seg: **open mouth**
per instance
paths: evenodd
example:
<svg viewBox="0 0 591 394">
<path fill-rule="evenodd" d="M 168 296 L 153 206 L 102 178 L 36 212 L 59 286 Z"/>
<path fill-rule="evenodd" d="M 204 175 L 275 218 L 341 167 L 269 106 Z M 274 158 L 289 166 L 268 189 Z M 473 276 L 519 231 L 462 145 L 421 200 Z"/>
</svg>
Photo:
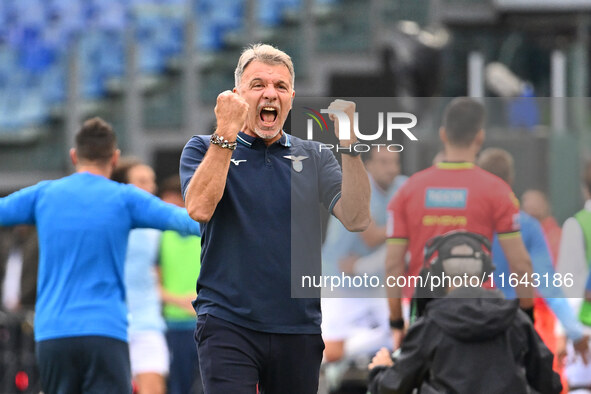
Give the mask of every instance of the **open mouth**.
<svg viewBox="0 0 591 394">
<path fill-rule="evenodd" d="M 275 121 L 277 117 L 278 113 L 277 109 L 273 107 L 267 106 L 261 108 L 260 114 L 260 118 L 265 125 L 272 125 Z"/>
</svg>

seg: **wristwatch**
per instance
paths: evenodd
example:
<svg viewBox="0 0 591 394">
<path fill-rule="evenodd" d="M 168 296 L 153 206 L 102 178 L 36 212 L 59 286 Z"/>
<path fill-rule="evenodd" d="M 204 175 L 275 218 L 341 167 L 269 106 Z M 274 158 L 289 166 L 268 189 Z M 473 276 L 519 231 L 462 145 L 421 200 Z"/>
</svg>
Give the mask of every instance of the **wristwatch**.
<svg viewBox="0 0 591 394">
<path fill-rule="evenodd" d="M 360 141 L 356 141 L 348 147 L 338 146 L 337 148 L 337 152 L 339 152 L 343 154 L 355 157 L 355 156 L 359 156 L 361 153 L 361 151 L 357 151 L 355 148 L 359 145 L 361 145 Z"/>
<path fill-rule="evenodd" d="M 405 324 L 404 319 L 400 318 L 401 319 L 390 320 L 389 323 L 391 329 L 395 329 L 400 330 L 404 329 Z"/>
<path fill-rule="evenodd" d="M 236 149 L 237 145 L 236 141 L 232 142 L 230 142 L 226 139 L 220 136 L 215 133 L 214 132 L 211 136 L 210 141 L 211 144 L 217 145 L 223 148 L 234 150 Z"/>
</svg>

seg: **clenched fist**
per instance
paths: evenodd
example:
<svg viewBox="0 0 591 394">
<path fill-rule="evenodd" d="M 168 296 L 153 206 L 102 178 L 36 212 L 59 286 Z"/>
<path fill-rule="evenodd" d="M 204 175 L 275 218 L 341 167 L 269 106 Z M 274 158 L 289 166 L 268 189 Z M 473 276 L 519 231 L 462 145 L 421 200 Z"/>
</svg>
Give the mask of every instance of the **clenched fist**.
<svg viewBox="0 0 591 394">
<path fill-rule="evenodd" d="M 329 118 L 335 123 L 335 133 L 340 142 L 340 146 L 348 146 L 356 141 L 356 137 L 353 129 L 356 105 L 355 102 L 337 99 L 330 104 L 328 108 Z"/>
<path fill-rule="evenodd" d="M 247 102 L 239 95 L 228 90 L 218 95 L 216 105 L 214 110 L 215 112 L 217 123 L 217 134 L 229 141 L 235 141 L 238 133 L 243 127 L 245 122 L 249 106 Z"/>
</svg>

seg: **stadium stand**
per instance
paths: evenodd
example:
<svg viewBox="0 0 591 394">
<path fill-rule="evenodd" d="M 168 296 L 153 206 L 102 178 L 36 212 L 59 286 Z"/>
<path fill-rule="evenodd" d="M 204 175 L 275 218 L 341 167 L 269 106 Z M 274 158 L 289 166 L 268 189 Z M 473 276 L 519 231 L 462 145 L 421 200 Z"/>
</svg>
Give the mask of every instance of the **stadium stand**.
<svg viewBox="0 0 591 394">
<path fill-rule="evenodd" d="M 247 8 L 247 0 L 201 0 L 190 2 L 178 0 L 5 0 L 0 5 L 0 134 L 13 133 L 48 121 L 66 101 L 67 92 L 68 56 L 76 54 L 79 67 L 80 97 L 84 100 L 99 100 L 111 94 L 109 86 L 115 86 L 125 76 L 126 52 L 126 35 L 131 33 L 132 41 L 137 45 L 139 73 L 144 76 L 158 76 L 166 72 L 169 65 L 182 54 L 187 7 L 192 8 L 192 14 L 197 22 L 195 50 L 205 53 L 220 53 L 226 45 L 226 38 L 232 33 L 239 38 L 244 33 Z M 303 0 L 260 0 L 256 7 L 256 24 L 264 29 L 278 28 L 286 14 L 292 14 L 302 7 Z M 320 0 L 316 3 L 322 7 L 330 7 L 339 0 Z"/>
</svg>

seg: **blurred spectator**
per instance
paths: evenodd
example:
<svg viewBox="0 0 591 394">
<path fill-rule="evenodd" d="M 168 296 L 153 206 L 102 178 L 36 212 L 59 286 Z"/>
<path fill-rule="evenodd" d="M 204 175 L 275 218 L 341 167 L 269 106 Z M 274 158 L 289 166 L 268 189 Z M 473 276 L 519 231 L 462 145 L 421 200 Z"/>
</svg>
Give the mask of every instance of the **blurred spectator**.
<svg viewBox="0 0 591 394">
<path fill-rule="evenodd" d="M 585 200 L 584 208 L 566 220 L 563 226 L 557 265 L 557 271 L 563 275 L 569 274 L 575 278 L 574 283 L 570 290 L 575 295 L 579 295 L 579 298 L 570 298 L 570 302 L 579 312 L 579 319 L 585 326 L 585 331 L 587 335 L 591 334 L 591 297 L 586 285 L 589 284 L 589 268 L 591 253 L 591 161 L 585 165 L 583 173 L 583 185 L 582 189 Z M 573 346 L 569 343 L 565 365 L 565 372 L 571 392 L 584 393 L 591 392 L 591 362 L 589 353 L 585 354 L 575 353 Z"/>
<path fill-rule="evenodd" d="M 558 317 L 566 329 L 569 338 L 576 343 L 576 348 L 581 352 L 586 352 L 588 347 L 586 337 L 560 287 L 542 285 L 537 288 L 539 293 L 546 302 L 538 297 L 534 301 L 535 324 L 536 330 L 550 350 L 557 355 L 562 350 L 557 347 L 554 325 L 555 321 L 554 314 Z M 541 226 L 536 219 L 520 210 L 519 218 L 523 240 L 532 261 L 533 270 L 541 279 L 546 275 L 553 278 L 555 273 L 552 257 Z M 479 159 L 477 163 L 482 168 L 498 176 L 512 187 L 514 179 L 514 162 L 512 157 L 507 151 L 496 148 L 488 148 L 481 152 Z M 501 283 L 499 275 L 509 275 L 508 263 L 496 235 L 492 247 L 493 262 L 496 266 L 495 277 L 495 283 Z M 515 298 L 515 290 L 506 284 L 500 288 L 507 298 Z M 559 363 L 555 362 L 555 370 L 560 373 L 561 369 Z"/>
<path fill-rule="evenodd" d="M 36 227 L 27 225 L 19 225 L 7 228 L 0 227 L 0 393 L 14 393 L 15 379 L 21 376 L 26 377 L 26 385 L 30 393 L 41 391 L 39 373 L 35 358 L 35 341 L 33 333 L 33 323 L 36 298 L 37 276 L 39 252 Z"/>
<path fill-rule="evenodd" d="M 120 184 L 109 179 L 120 155 L 112 127 L 100 118 L 94 118 L 85 122 L 76 136 L 75 147 L 70 150 L 70 157 L 76 169 L 75 174 L 53 181 L 44 181 L 0 199 L 0 223 L 7 226 L 19 224 L 37 224 L 40 248 L 39 271 L 34 330 L 36 343 L 36 353 L 43 389 L 46 394 L 69 392 L 113 392 L 122 393 L 132 391 L 129 356 L 127 308 L 125 300 L 124 265 L 128 236 L 131 229 L 152 227 L 164 230 L 170 229 L 199 234 L 199 227 L 188 215 L 186 211 L 171 205 L 133 186 Z"/>
<path fill-rule="evenodd" d="M 545 193 L 539 190 L 531 189 L 524 192 L 522 196 L 522 210 L 537 219 L 541 224 L 553 258 L 554 266 L 557 262 L 562 230 L 555 219 L 551 214 L 550 204 Z"/>
<path fill-rule="evenodd" d="M 571 274 L 576 279 L 572 288 L 573 294 L 577 295 L 581 298 L 585 296 L 585 290 L 586 279 L 589 275 L 589 265 L 591 261 L 591 162 L 586 164 L 583 176 L 583 191 L 586 202 L 584 208 L 571 217 L 566 220 L 563 227 L 557 266 L 557 270 L 563 274 Z M 584 301 L 580 311 L 580 319 L 586 326 L 591 326 L 591 302 Z"/>
<path fill-rule="evenodd" d="M 545 193 L 539 190 L 531 189 L 524 192 L 522 196 L 522 209 L 540 222 L 549 248 L 552 256 L 552 263 L 556 267 L 562 231 L 555 218 L 551 214 L 551 210 L 549 200 Z M 554 370 L 558 372 L 563 380 L 563 385 L 567 391 L 566 378 L 564 375 L 563 357 L 566 353 L 566 336 L 556 336 L 556 318 L 546 302 L 542 298 L 537 298 L 534 303 L 535 315 L 536 316 L 535 327 L 545 342 L 556 355 L 554 363 Z"/>
<path fill-rule="evenodd" d="M 39 251 L 36 230 L 34 226 L 21 225 L 11 228 L 0 228 L 0 308 L 10 311 L 25 310 L 33 311 L 36 299 L 36 289 L 38 258 Z"/>
<path fill-rule="evenodd" d="M 170 370 L 168 382 L 168 394 L 201 394 L 203 390 L 200 376 L 198 354 L 195 346 L 189 346 L 194 340 L 194 333 L 196 321 L 196 315 L 191 303 L 196 297 L 196 291 L 195 284 L 200 272 L 201 238 L 197 236 L 184 236 L 174 231 L 165 231 L 162 235 L 159 256 L 159 268 L 162 300 L 164 304 L 164 316 L 167 327 L 166 337 L 170 353 Z M 160 195 L 163 201 L 179 206 L 184 207 L 179 176 L 173 176 L 166 179 L 162 184 L 160 190 Z"/>
<path fill-rule="evenodd" d="M 432 165 L 434 166 L 440 163 L 445 161 L 445 152 L 442 148 L 442 150 L 439 150 L 433 158 L 432 161 Z"/>
<path fill-rule="evenodd" d="M 129 312 L 129 346 L 132 375 L 137 385 L 139 394 L 164 394 L 166 390 L 165 377 L 168 373 L 169 362 L 168 351 L 164 334 L 165 324 L 161 314 L 161 302 L 157 284 L 156 267 L 161 232 L 154 229 L 133 229 L 129 234 L 125 264 L 125 282 L 128 308 Z M 131 184 L 151 194 L 156 192 L 155 175 L 153 169 L 136 158 L 122 158 L 110 178 L 121 183 Z"/>
<path fill-rule="evenodd" d="M 501 245 L 509 257 L 511 270 L 519 275 L 529 275 L 532 269 L 530 259 L 524 246 L 516 217 L 518 213 L 518 202 L 507 184 L 497 177 L 475 166 L 476 156 L 484 142 L 485 107 L 473 98 L 457 97 L 446 106 L 439 135 L 444 146 L 445 161 L 412 175 L 396 194 L 388 206 L 388 235 L 386 261 L 387 275 L 396 277 L 420 275 L 424 265 L 425 245 L 435 237 L 458 229 L 479 234 L 491 240 L 495 232 L 501 235 Z M 394 345 L 396 348 L 404 334 L 405 324 L 401 299 L 416 294 L 413 304 L 419 312 L 430 297 L 418 294 L 426 288 L 409 283 L 407 287 L 387 287 L 390 309 L 390 323 Z M 517 289 L 522 308 L 533 316 L 533 290 L 518 282 Z"/>
<path fill-rule="evenodd" d="M 326 239 L 323 249 L 323 275 L 338 275 L 342 272 L 348 275 L 363 275 L 364 273 L 384 276 L 384 268 L 386 229 L 386 207 L 388 202 L 407 177 L 400 174 L 400 159 L 398 153 L 374 148 L 362 156 L 371 184 L 371 196 L 370 207 L 373 220 L 368 229 L 361 233 L 350 233 L 334 216 L 329 219 Z M 322 330 L 325 344 L 324 361 L 329 362 L 343 361 L 349 363 L 359 357 L 368 357 L 380 348 L 391 345 L 391 338 L 388 320 L 388 307 L 386 299 L 378 294 L 373 294 L 374 298 L 367 298 L 369 294 L 363 294 L 355 289 L 345 289 L 342 296 L 359 298 L 322 298 L 322 309 L 323 313 Z M 330 385 L 334 387 L 332 393 L 340 392 L 341 379 L 346 370 L 340 366 L 325 366 Z M 365 393 L 365 380 L 359 388 Z"/>
</svg>

